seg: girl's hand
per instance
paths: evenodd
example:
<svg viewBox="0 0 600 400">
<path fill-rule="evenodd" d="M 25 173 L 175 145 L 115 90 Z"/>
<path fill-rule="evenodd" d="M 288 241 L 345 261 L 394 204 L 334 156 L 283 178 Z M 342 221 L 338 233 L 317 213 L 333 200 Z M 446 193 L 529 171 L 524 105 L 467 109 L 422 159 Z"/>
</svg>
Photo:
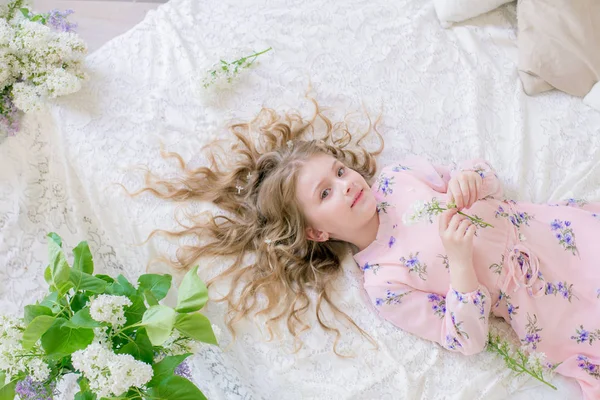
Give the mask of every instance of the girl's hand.
<svg viewBox="0 0 600 400">
<path fill-rule="evenodd" d="M 456 204 L 458 210 L 471 207 L 473 203 L 479 200 L 479 195 L 483 182 L 483 180 L 477 172 L 471 171 L 463 171 L 449 181 L 447 192 L 449 196 L 449 202 Z"/>
<path fill-rule="evenodd" d="M 476 228 L 472 223 L 470 219 L 459 214 L 457 209 L 450 209 L 443 212 L 439 219 L 439 233 L 446 251 L 450 265 L 463 266 L 472 265 L 473 245 L 473 240 Z"/>
</svg>

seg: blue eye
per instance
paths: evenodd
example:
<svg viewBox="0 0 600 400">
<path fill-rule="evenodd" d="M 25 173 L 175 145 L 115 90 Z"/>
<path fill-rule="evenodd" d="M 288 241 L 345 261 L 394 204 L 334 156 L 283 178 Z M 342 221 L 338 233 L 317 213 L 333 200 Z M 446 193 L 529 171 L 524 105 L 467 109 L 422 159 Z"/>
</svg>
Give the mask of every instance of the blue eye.
<svg viewBox="0 0 600 400">
<path fill-rule="evenodd" d="M 326 198 L 329 195 L 330 189 L 325 189 L 321 194 L 321 198 L 322 200 Z"/>
<path fill-rule="evenodd" d="M 345 173 L 345 169 L 344 167 L 340 167 L 338 170 L 338 177 L 340 177 Z"/>
</svg>

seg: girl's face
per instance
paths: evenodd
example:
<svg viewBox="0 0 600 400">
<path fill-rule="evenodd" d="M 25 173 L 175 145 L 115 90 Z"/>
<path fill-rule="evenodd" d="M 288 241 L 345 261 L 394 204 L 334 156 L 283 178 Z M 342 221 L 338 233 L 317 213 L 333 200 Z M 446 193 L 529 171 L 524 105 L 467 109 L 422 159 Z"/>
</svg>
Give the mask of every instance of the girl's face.
<svg viewBox="0 0 600 400">
<path fill-rule="evenodd" d="M 319 154 L 311 158 L 304 164 L 299 172 L 296 184 L 297 196 L 302 211 L 307 220 L 307 235 L 310 240 L 325 241 L 331 238 L 346 241 L 350 241 L 377 215 L 375 198 L 364 178 L 357 172 L 349 168 L 332 156 L 325 154 Z"/>
</svg>

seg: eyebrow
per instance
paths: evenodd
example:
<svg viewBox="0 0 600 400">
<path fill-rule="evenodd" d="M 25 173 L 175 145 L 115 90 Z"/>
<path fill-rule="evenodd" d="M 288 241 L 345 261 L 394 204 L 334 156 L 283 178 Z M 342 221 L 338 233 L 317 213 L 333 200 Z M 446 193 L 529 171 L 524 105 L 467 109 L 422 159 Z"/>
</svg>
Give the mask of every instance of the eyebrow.
<svg viewBox="0 0 600 400">
<path fill-rule="evenodd" d="M 313 196 L 317 190 L 321 187 L 324 181 L 324 179 L 321 179 L 318 184 L 314 187 L 313 192 Z M 332 164 L 331 169 L 333 171 L 336 165 L 338 160 L 336 159 L 335 159 Z"/>
</svg>

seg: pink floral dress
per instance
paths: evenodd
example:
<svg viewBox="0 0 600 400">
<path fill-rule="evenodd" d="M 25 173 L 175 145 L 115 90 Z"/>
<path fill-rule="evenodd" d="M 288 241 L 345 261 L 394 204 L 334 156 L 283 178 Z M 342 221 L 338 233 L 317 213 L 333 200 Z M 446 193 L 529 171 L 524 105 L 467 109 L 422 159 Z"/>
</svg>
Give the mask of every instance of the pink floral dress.
<svg viewBox="0 0 600 400">
<path fill-rule="evenodd" d="M 522 345 L 533 351 L 545 353 L 547 361 L 555 366 L 558 373 L 577 379 L 583 390 L 585 399 L 600 399 L 600 204 L 571 199 L 559 204 L 537 204 L 503 199 L 502 185 L 492 168 L 483 160 L 469 161 L 454 169 L 432 165 L 422 158 L 412 157 L 403 163 L 384 168 L 372 188 L 378 203 L 380 226 L 375 241 L 353 257 L 364 272 L 364 288 L 380 315 L 403 330 L 438 343 L 447 349 L 469 355 L 483 351 L 487 342 L 490 313 L 507 321 L 518 335 Z M 466 213 L 480 217 L 494 227 L 478 228 L 474 241 L 474 264 L 480 285 L 478 289 L 470 293 L 461 293 L 451 288 L 448 260 L 438 232 L 438 214 L 412 225 L 403 223 L 415 202 L 447 201 L 447 185 L 451 177 L 463 170 L 474 170 L 483 177 L 483 195 Z"/>
</svg>

